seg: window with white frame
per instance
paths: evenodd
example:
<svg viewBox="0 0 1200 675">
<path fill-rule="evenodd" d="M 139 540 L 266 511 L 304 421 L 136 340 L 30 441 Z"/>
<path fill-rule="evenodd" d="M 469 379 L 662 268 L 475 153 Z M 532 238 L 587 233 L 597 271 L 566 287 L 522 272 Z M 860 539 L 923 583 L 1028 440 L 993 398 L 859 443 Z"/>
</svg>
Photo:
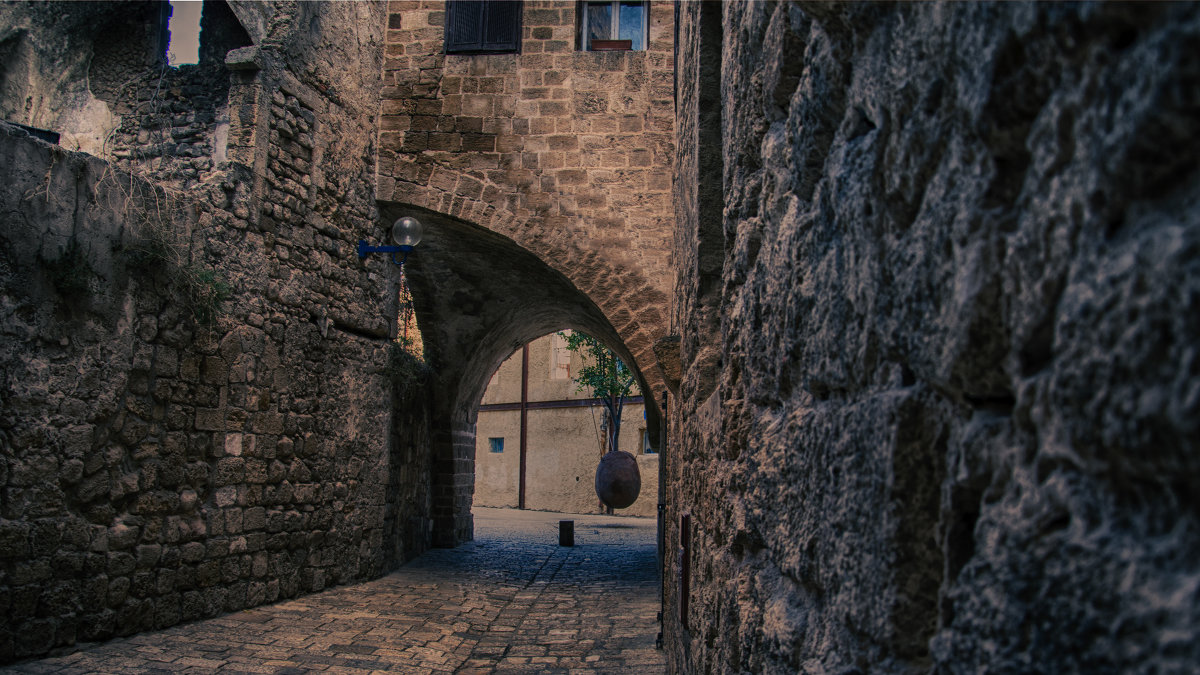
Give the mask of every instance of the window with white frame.
<svg viewBox="0 0 1200 675">
<path fill-rule="evenodd" d="M 585 51 L 636 50 L 645 50 L 648 42 L 648 3 L 643 1 L 624 1 L 619 0 L 608 2 L 580 1 L 580 48 Z"/>
</svg>

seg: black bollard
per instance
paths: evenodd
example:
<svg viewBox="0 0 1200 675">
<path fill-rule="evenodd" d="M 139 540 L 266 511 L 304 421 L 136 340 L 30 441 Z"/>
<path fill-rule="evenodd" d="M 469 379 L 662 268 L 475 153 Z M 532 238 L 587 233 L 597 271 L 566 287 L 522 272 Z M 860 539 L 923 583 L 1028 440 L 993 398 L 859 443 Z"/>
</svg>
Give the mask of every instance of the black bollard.
<svg viewBox="0 0 1200 675">
<path fill-rule="evenodd" d="M 574 546 L 574 525 L 573 520 L 559 520 L 559 546 Z"/>
</svg>

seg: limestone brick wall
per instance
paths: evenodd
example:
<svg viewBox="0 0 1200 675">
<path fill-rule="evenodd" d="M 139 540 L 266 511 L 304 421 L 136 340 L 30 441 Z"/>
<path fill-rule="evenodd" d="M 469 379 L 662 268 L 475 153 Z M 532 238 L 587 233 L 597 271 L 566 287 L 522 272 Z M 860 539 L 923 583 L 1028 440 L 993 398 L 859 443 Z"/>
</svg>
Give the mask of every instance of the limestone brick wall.
<svg viewBox="0 0 1200 675">
<path fill-rule="evenodd" d="M 443 54 L 445 7 L 443 1 L 389 1 L 378 170 L 379 198 L 432 209 L 504 234 L 566 276 L 606 314 L 650 382 L 659 382 L 650 345 L 665 331 L 669 273 L 673 147 L 672 56 L 673 4 L 651 2 L 649 50 L 625 52 L 584 52 L 576 50 L 576 2 L 562 1 L 524 1 L 523 34 L 520 54 L 450 55 Z"/>
<path fill-rule="evenodd" d="M 1200 18 L 1194 5 L 682 3 L 679 48 L 680 170 L 676 327 L 681 336 L 682 380 L 671 404 L 665 625 L 671 672 L 1190 672 L 1200 658 L 1194 589 L 1200 577 L 1196 496 L 1200 376 L 1196 360 L 1200 233 L 1197 222 L 1200 63 L 1194 49 Z M 724 211 L 716 228 L 704 221 L 704 194 L 720 189 Z M 705 137 L 711 118 L 714 82 L 722 135 Z M 706 285 L 714 251 L 720 278 Z"/>
<path fill-rule="evenodd" d="M 266 43 L 247 52 L 231 77 L 229 160 L 184 192 L 126 173 L 99 159 L 47 145 L 5 125 L 0 136 L 0 203 L 8 218 L 0 233 L 0 495 L 0 660 L 9 661 L 82 641 L 95 641 L 227 612 L 380 574 L 423 550 L 429 543 L 431 430 L 427 391 L 420 382 L 399 390 L 385 371 L 396 322 L 397 279 L 386 260 L 358 261 L 353 243 L 382 231 L 371 186 L 374 143 L 384 12 L 379 3 L 307 3 L 264 8 Z M 214 317 L 205 316 L 203 297 L 223 284 L 229 293 Z"/>
</svg>

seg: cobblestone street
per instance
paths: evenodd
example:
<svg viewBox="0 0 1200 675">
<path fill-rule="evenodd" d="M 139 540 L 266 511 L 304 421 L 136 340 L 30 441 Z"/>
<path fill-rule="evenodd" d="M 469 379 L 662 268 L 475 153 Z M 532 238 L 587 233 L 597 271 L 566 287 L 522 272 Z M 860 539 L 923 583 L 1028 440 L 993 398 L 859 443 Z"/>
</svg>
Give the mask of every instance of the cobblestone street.
<svg viewBox="0 0 1200 675">
<path fill-rule="evenodd" d="M 476 508 L 475 541 L 454 549 L 430 551 L 387 577 L 186 625 L 91 646 L 69 654 L 10 666 L 5 672 L 44 673 L 299 673 L 315 671 L 333 673 L 403 672 L 512 673 L 663 673 L 664 653 L 655 649 L 659 595 L 655 566 L 655 523 L 651 518 L 627 518 Z M 558 547 L 558 519 L 575 520 L 575 547 Z"/>
</svg>

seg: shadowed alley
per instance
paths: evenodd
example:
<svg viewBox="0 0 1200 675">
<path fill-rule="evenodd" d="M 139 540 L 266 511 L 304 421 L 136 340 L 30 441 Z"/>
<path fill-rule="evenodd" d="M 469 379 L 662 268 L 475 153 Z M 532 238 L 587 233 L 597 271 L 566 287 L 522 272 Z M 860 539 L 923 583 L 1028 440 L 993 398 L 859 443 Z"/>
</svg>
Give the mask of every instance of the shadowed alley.
<svg viewBox="0 0 1200 675">
<path fill-rule="evenodd" d="M 475 541 L 454 549 L 435 549 L 381 579 L 256 608 L 231 615 L 113 641 L 66 655 L 14 665 L 4 672 L 49 673 L 142 672 L 298 673 L 315 671 L 335 673 L 536 672 L 665 672 L 665 656 L 654 647 L 659 596 L 655 573 L 654 520 L 647 518 L 627 518 L 476 508 Z M 576 547 L 557 547 L 558 519 L 575 519 Z"/>
</svg>

